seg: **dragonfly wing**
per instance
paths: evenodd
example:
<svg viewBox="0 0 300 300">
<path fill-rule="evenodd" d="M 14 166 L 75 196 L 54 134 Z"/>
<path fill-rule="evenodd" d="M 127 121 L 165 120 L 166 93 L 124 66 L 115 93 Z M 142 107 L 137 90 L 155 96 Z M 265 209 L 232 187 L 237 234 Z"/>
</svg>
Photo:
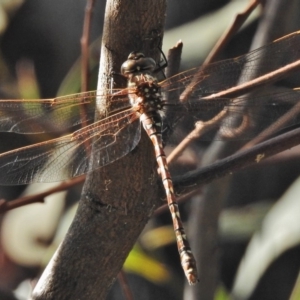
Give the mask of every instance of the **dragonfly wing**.
<svg viewBox="0 0 300 300">
<path fill-rule="evenodd" d="M 259 134 L 263 137 L 269 137 L 274 134 L 286 131 L 300 124 L 300 118 L 299 114 L 300 110 L 300 94 L 298 90 L 288 90 L 276 91 L 268 93 L 253 93 L 250 97 L 246 96 L 233 99 L 229 99 L 226 108 L 228 112 L 225 119 L 220 124 L 220 132 L 222 136 L 237 140 L 248 140 L 254 138 Z"/>
<path fill-rule="evenodd" d="M 188 88 L 192 90 L 191 96 L 196 100 L 200 98 L 235 86 L 248 81 L 253 78 L 261 76 L 300 59 L 300 32 L 295 32 L 275 41 L 270 44 L 257 49 L 239 57 L 224 60 L 209 64 L 203 69 L 196 68 L 183 72 L 171 77 L 160 83 L 164 92 L 177 91 L 180 95 L 192 81 L 192 85 Z"/>
<path fill-rule="evenodd" d="M 216 131 L 219 130 L 222 135 L 217 138 L 227 137 L 234 140 L 248 140 L 254 137 L 272 124 L 273 134 L 283 130 L 287 130 L 294 126 L 299 126 L 300 122 L 300 93 L 298 89 L 293 90 L 289 89 L 271 89 L 264 92 L 255 93 L 235 98 L 220 98 L 212 100 L 201 100 L 195 101 L 192 99 L 184 105 L 178 105 L 174 106 L 174 111 L 179 113 L 182 118 L 180 120 L 188 131 L 193 131 L 196 121 L 206 122 L 207 130 L 202 130 L 201 140 L 205 140 L 210 141 L 216 139 Z M 266 132 L 261 135 L 267 137 Z M 223 111 L 227 113 L 222 115 Z"/>
<path fill-rule="evenodd" d="M 71 134 L 59 138 L 14 150 L 4 153 L 0 155 L 0 182 L 2 185 L 25 184 L 36 182 L 50 182 L 59 181 L 87 173 L 112 162 L 124 156 L 134 148 L 135 148 L 140 139 L 141 130 L 137 115 L 129 109 L 87 126 Z M 90 158 L 93 152 L 93 160 L 90 164 Z"/>
<path fill-rule="evenodd" d="M 80 109 L 84 104 L 85 120 L 89 123 L 94 120 L 95 110 L 95 104 L 96 98 L 107 97 L 107 95 L 102 95 L 94 91 L 75 94 L 49 99 L 27 100 L 20 99 L 12 100 L 0 100 L 0 132 L 12 132 L 30 134 L 48 132 L 62 132 L 71 127 L 81 124 L 83 120 L 80 113 Z M 124 103 L 128 106 L 128 98 L 125 92 L 124 95 L 115 96 L 111 95 L 113 102 L 118 104 L 120 109 L 120 102 Z"/>
</svg>

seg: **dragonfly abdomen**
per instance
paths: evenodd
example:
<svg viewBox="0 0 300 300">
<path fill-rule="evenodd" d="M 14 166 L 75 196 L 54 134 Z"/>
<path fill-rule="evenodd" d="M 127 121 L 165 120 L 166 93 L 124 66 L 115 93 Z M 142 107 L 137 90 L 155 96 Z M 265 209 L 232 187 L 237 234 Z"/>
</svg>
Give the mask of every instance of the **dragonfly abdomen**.
<svg viewBox="0 0 300 300">
<path fill-rule="evenodd" d="M 196 263 L 186 236 L 183 225 L 181 219 L 179 210 L 175 195 L 172 181 L 171 176 L 168 169 L 166 157 L 163 148 L 162 144 L 161 125 L 159 112 L 143 113 L 140 118 L 144 128 L 146 132 L 150 138 L 153 144 L 156 158 L 159 169 L 160 175 L 165 189 L 168 206 L 171 214 L 178 249 L 180 256 L 182 267 L 188 280 L 189 284 L 193 285 L 198 282 Z"/>
</svg>

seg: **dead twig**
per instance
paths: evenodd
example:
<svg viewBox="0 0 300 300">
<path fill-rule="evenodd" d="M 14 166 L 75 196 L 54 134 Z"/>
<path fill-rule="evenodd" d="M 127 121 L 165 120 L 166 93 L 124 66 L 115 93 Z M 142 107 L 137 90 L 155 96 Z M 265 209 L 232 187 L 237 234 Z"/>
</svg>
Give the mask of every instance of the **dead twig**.
<svg viewBox="0 0 300 300">
<path fill-rule="evenodd" d="M 257 6 L 261 4 L 261 0 L 252 0 L 242 13 L 237 14 L 231 25 L 229 27 L 223 34 L 217 42 L 206 58 L 201 67 L 202 70 L 210 63 L 214 61 L 219 54 L 229 42 L 230 40 L 238 31 L 250 15 Z"/>
<path fill-rule="evenodd" d="M 119 282 L 125 298 L 127 300 L 134 300 L 134 298 L 128 282 L 127 277 L 125 273 L 122 268 L 117 277 Z"/>
<path fill-rule="evenodd" d="M 33 195 L 28 196 L 20 197 L 14 200 L 9 201 L 2 199 L 0 201 L 1 201 L 0 206 L 0 213 L 3 213 L 10 210 L 23 206 L 34 203 L 44 202 L 44 198 L 55 193 L 68 189 L 71 187 L 84 182 L 85 178 L 85 176 L 80 176 L 67 181 L 65 181 L 55 187 L 52 188 L 45 191 L 44 192 Z"/>
<path fill-rule="evenodd" d="M 221 159 L 214 163 L 195 171 L 188 172 L 183 176 L 173 178 L 175 188 L 177 193 L 183 193 L 195 189 L 200 185 L 213 181 L 215 179 L 231 174 L 236 171 L 246 167 L 254 163 L 259 163 L 258 157 L 264 159 L 300 144 L 300 129 L 298 128 L 289 132 L 268 140 L 262 143 L 256 145 L 250 148 L 236 153 L 223 159 Z"/>
</svg>

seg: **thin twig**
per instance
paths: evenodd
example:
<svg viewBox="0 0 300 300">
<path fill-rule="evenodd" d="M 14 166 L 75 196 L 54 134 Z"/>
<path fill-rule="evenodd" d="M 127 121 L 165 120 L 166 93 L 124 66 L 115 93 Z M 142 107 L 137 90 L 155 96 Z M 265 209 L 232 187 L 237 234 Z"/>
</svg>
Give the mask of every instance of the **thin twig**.
<svg viewBox="0 0 300 300">
<path fill-rule="evenodd" d="M 280 117 L 277 121 L 272 123 L 269 127 L 264 130 L 256 137 L 243 146 L 239 151 L 252 147 L 257 144 L 261 142 L 275 133 L 292 119 L 295 115 L 299 114 L 300 110 L 300 103 L 295 104 L 290 110 Z"/>
<path fill-rule="evenodd" d="M 187 193 L 181 194 L 183 195 L 178 196 L 177 201 L 178 204 L 181 204 L 186 202 L 192 198 L 190 197 L 196 196 L 194 195 L 199 195 L 202 189 L 202 187 L 201 187 Z M 169 208 L 167 203 L 165 204 L 164 204 L 155 210 L 154 215 L 155 216 L 157 216 L 161 214 L 169 211 Z"/>
<path fill-rule="evenodd" d="M 14 200 L 9 201 L 2 199 L 0 201 L 0 214 L 18 207 L 24 206 L 28 204 L 36 203 L 40 202 L 44 202 L 44 198 L 50 195 L 70 188 L 71 187 L 84 182 L 85 178 L 85 176 L 80 176 L 70 180 L 62 182 L 62 183 L 55 187 L 51 188 L 46 191 L 33 195 L 28 196 L 20 197 Z"/>
<path fill-rule="evenodd" d="M 201 99 L 206 100 L 212 100 L 216 98 L 226 98 L 224 97 L 232 98 L 237 97 L 252 91 L 261 87 L 275 82 L 282 78 L 287 76 L 296 71 L 300 69 L 300 60 L 296 61 L 269 73 L 265 74 L 247 82 L 217 93 L 206 96 Z"/>
<path fill-rule="evenodd" d="M 230 156 L 220 160 L 212 164 L 195 171 L 188 172 L 183 176 L 173 178 L 175 189 L 176 187 L 176 192 L 181 193 L 193 190 L 200 185 L 213 181 L 215 179 L 231 174 L 236 171 L 255 163 L 259 163 L 261 160 L 276 154 L 300 144 L 300 129 L 298 128 L 289 132 L 268 140 L 253 147 L 236 153 Z"/>
<path fill-rule="evenodd" d="M 81 92 L 85 92 L 88 90 L 89 72 L 89 48 L 90 30 L 92 15 L 95 2 L 95 0 L 87 0 L 86 8 L 85 9 L 85 13 L 82 36 L 80 41 L 81 45 Z M 87 122 L 86 117 L 87 114 L 85 105 L 80 105 L 80 114 L 82 121 L 81 126 L 83 127 L 87 126 Z"/>
<path fill-rule="evenodd" d="M 261 0 L 252 0 L 248 5 L 243 12 L 237 14 L 231 25 L 229 27 L 223 34 L 217 42 L 206 58 L 201 67 L 202 70 L 210 63 L 214 61 L 219 54 L 229 42 L 235 33 L 236 34 L 241 27 L 256 7 L 260 4 L 261 4 Z"/>
<path fill-rule="evenodd" d="M 177 44 L 168 51 L 168 66 L 166 70 L 166 77 L 169 78 L 173 76 L 179 72 L 181 56 L 183 45 L 183 44 L 180 40 Z M 175 88 L 171 91 L 166 92 L 166 99 L 168 99 L 168 103 L 175 103 L 179 97 L 179 90 Z M 171 120 L 175 118 L 175 113 L 172 109 L 168 109 L 166 107 L 165 114 L 166 119 L 170 119 Z M 170 129 L 163 132 L 163 140 L 166 141 L 171 134 L 172 132 L 172 128 L 168 128 Z"/>
<path fill-rule="evenodd" d="M 122 268 L 117 277 L 119 282 L 124 295 L 126 300 L 133 300 L 134 298 L 132 292 L 128 283 L 127 277 L 125 273 Z"/>
<path fill-rule="evenodd" d="M 193 80 L 190 83 L 182 94 L 180 99 L 187 99 L 192 92 L 194 86 L 198 83 L 199 79 L 202 75 L 202 71 L 205 69 L 208 64 L 212 62 L 228 43 L 234 34 L 237 32 L 248 17 L 258 4 L 260 4 L 261 0 L 253 0 L 248 6 L 245 11 L 237 15 L 235 19 L 229 28 L 225 31 L 212 50 L 206 59 L 203 64 L 199 69 Z"/>
<path fill-rule="evenodd" d="M 168 59 L 168 66 L 166 70 L 166 76 L 167 78 L 171 77 L 175 75 L 179 72 L 181 56 L 183 45 L 182 41 L 178 41 L 175 46 L 169 49 L 168 54 L 167 61 Z"/>
<path fill-rule="evenodd" d="M 80 41 L 81 45 L 81 92 L 87 92 L 89 83 L 89 49 L 90 31 L 92 15 L 95 2 L 95 0 L 87 0 L 86 8 L 85 9 L 85 13 L 82 36 Z M 81 126 L 82 128 L 88 125 L 87 116 L 87 105 L 80 105 L 80 110 Z M 91 150 L 89 141 L 85 141 L 84 144 L 86 151 L 86 153 L 90 153 Z"/>
<path fill-rule="evenodd" d="M 225 107 L 221 112 L 211 119 L 205 122 L 201 121 L 197 121 L 195 125 L 195 129 L 186 136 L 181 142 L 170 154 L 167 158 L 168 164 L 172 163 L 175 159 L 176 160 L 179 156 L 184 150 L 187 147 L 195 140 L 198 139 L 205 133 L 209 130 L 215 127 L 226 117 L 228 111 Z"/>
<path fill-rule="evenodd" d="M 80 41 L 81 45 L 81 92 L 85 92 L 88 90 L 89 70 L 89 46 L 90 32 L 91 22 L 95 0 L 87 0 L 86 8 L 85 9 L 85 13 L 82 36 Z"/>
</svg>

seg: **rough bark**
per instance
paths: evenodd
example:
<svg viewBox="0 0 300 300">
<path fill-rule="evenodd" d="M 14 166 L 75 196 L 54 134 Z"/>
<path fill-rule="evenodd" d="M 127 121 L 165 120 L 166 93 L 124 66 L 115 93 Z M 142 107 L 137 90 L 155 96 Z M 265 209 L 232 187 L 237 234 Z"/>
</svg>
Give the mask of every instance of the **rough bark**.
<svg viewBox="0 0 300 300">
<path fill-rule="evenodd" d="M 156 183 L 156 164 L 152 147 L 148 137 L 142 132 L 141 142 L 134 150 L 123 158 L 87 176 L 82 195 L 76 215 L 67 235 L 48 268 L 49 272 L 45 271 L 42 279 L 43 285 L 39 284 L 31 299 L 105 299 L 108 292 L 129 253 L 156 206 L 161 202 L 158 196 L 158 187 Z M 166 5 L 164 0 L 144 1 L 111 0 L 107 3 L 101 55 L 101 64 L 98 87 L 100 91 L 106 89 L 111 79 L 111 71 L 119 73 L 121 63 L 125 61 L 130 51 L 141 50 L 157 59 L 159 55 L 158 47 L 160 43 L 163 29 Z M 99 106 L 100 110 L 98 115 L 102 115 L 109 104 L 101 102 Z M 115 77 L 116 81 L 122 82 L 122 79 Z"/>
</svg>

